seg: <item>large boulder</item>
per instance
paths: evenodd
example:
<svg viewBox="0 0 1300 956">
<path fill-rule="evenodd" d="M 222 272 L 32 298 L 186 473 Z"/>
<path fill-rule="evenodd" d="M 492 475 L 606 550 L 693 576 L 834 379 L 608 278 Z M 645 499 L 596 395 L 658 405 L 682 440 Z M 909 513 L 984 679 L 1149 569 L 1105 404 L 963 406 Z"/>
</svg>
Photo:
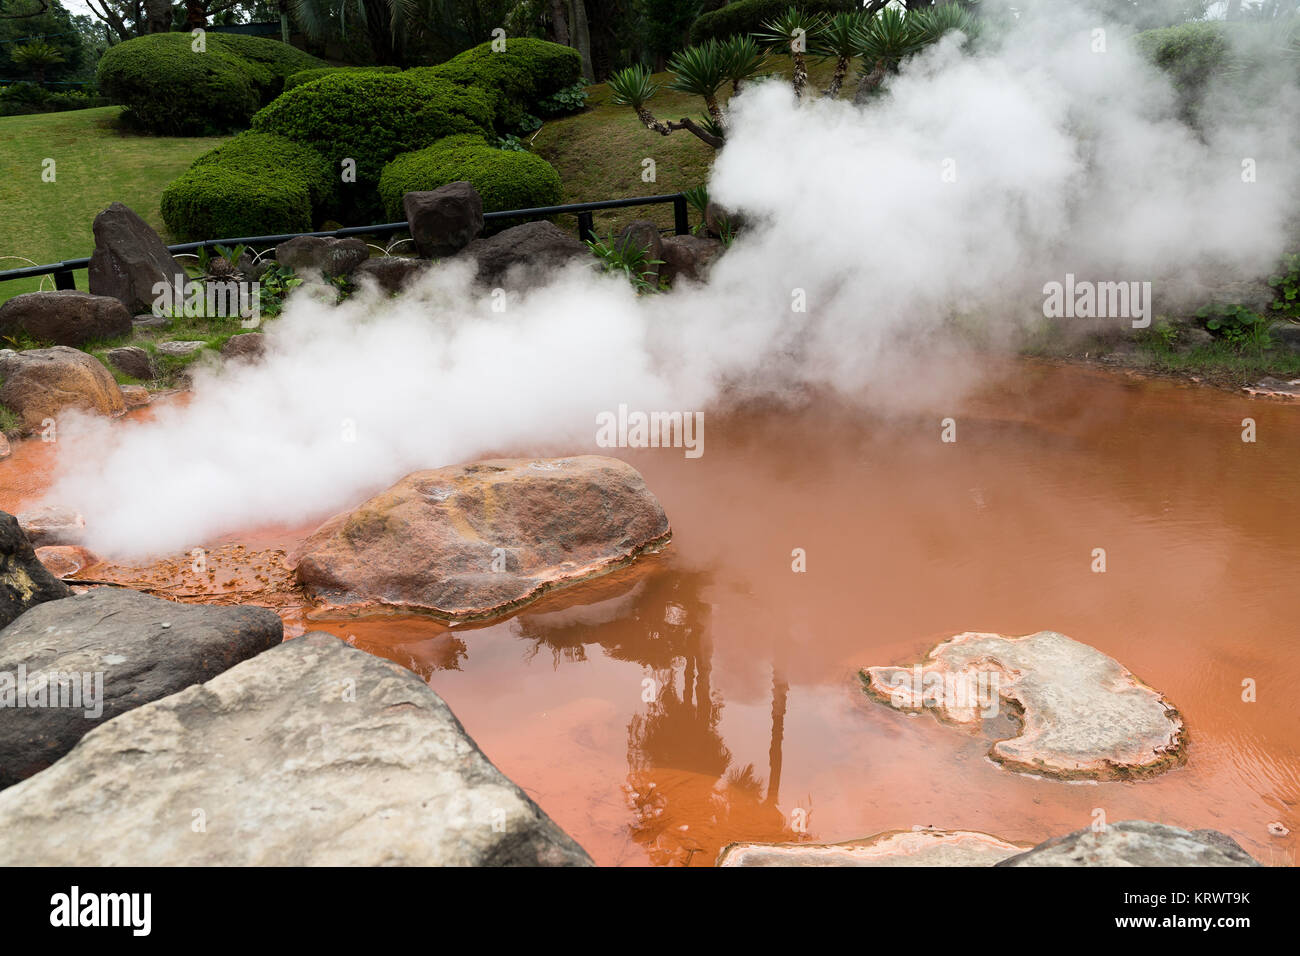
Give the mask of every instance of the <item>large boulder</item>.
<svg viewBox="0 0 1300 956">
<path fill-rule="evenodd" d="M 1054 631 L 1042 631 L 1021 638 L 966 631 L 933 648 L 925 663 L 909 667 L 868 667 L 862 674 L 867 694 L 902 711 L 932 710 L 942 721 L 978 730 L 986 719 L 997 716 L 1007 707 L 1021 719 L 1017 735 L 993 743 L 988 756 L 1007 769 L 1063 779 L 1124 779 L 1161 773 L 1185 759 L 1187 736 L 1183 720 L 1173 705 L 1106 654 Z"/>
<path fill-rule="evenodd" d="M 56 505 L 43 505 L 20 512 L 16 517 L 23 531 L 35 547 L 59 545 L 79 545 L 84 537 L 86 524 L 84 516 L 71 507 Z"/>
<path fill-rule="evenodd" d="M 155 231 L 130 208 L 115 201 L 92 222 L 95 245 L 88 267 L 89 291 L 94 294 L 115 297 L 134 315 L 154 311 L 160 294 L 154 290 L 158 283 L 165 283 L 164 302 L 182 302 L 190 283 L 181 265 L 170 253 Z"/>
<path fill-rule="evenodd" d="M 439 866 L 592 865 L 587 854 L 484 756 L 442 700 L 415 674 L 319 632 L 290 640 L 198 686 L 134 710 L 100 726 L 52 768 L 0 794 L 0 866 L 39 860 L 45 865 L 336 866 L 409 865 Z"/>
<path fill-rule="evenodd" d="M 126 589 L 102 588 L 37 605 L 0 631 L 0 752 L 0 787 L 7 787 L 48 767 L 74 747 L 87 732 L 121 714 L 211 678 L 246 659 L 281 642 L 284 628 L 278 615 L 265 608 L 182 605 Z M 65 688 L 80 690 L 75 706 L 54 704 Z M 25 694 L 24 707 L 10 706 L 4 695 L 20 697 Z M 6 686 L 5 675 L 17 675 L 18 686 Z M 71 678 L 65 685 L 58 684 L 59 677 Z"/>
<path fill-rule="evenodd" d="M 458 256 L 473 260 L 477 267 L 477 280 L 484 285 L 527 287 L 542 283 L 571 261 L 590 258 L 590 251 L 584 243 L 549 221 L 533 221 L 505 230 L 490 237 L 474 240 Z"/>
<path fill-rule="evenodd" d="M 551 460 L 501 459 L 413 473 L 350 512 L 330 519 L 308 538 L 292 558 L 301 581 L 315 598 L 335 604 L 374 604 L 427 612 L 447 620 L 474 620 L 501 616 L 554 588 L 605 573 L 667 543 L 672 533 L 662 508 L 634 468 L 618 460 L 596 455 Z"/>
<path fill-rule="evenodd" d="M 438 258 L 452 255 L 466 246 L 480 234 L 484 225 L 482 198 L 468 181 L 457 181 L 430 191 L 413 191 L 403 195 L 403 206 L 414 243 L 421 256 L 428 258 Z"/>
<path fill-rule="evenodd" d="M 111 339 L 132 334 L 133 328 L 131 314 L 119 299 L 70 290 L 21 293 L 0 306 L 0 336 L 28 335 L 37 342 L 79 347 L 91 341 Z"/>
<path fill-rule="evenodd" d="M 55 419 L 65 409 L 72 408 L 114 416 L 125 413 L 125 404 L 118 384 L 105 366 L 90 354 L 65 346 L 57 346 L 52 348 L 0 353 L 0 404 L 6 405 L 19 415 L 29 431 L 39 430 L 45 418 Z"/>
<path fill-rule="evenodd" d="M 42 603 L 68 597 L 72 594 L 69 587 L 52 574 L 37 558 L 30 540 L 22 530 L 16 517 L 0 510 L 0 628 L 4 628 L 28 610 Z"/>
<path fill-rule="evenodd" d="M 724 246 L 720 240 L 692 235 L 663 237 L 659 258 L 663 260 L 659 274 L 672 286 L 679 277 L 698 282 L 704 281 L 714 260 L 722 253 Z"/>
<path fill-rule="evenodd" d="M 411 280 L 427 271 L 431 264 L 429 260 L 398 256 L 384 256 L 369 259 L 354 271 L 355 280 L 365 276 L 374 280 L 381 290 L 390 294 L 400 293 Z"/>
<path fill-rule="evenodd" d="M 991 866 L 1026 850 L 1027 844 L 1015 844 L 978 831 L 945 830 L 925 828 L 908 831 L 889 831 L 858 840 L 835 844 L 783 843 L 732 843 L 722 849 L 716 862 L 719 867 L 871 867 Z"/>
<path fill-rule="evenodd" d="M 221 346 L 220 355 L 227 360 L 255 363 L 261 360 L 265 353 L 265 334 L 258 332 L 248 332 L 234 335 Z"/>
<path fill-rule="evenodd" d="M 327 277 L 347 276 L 369 258 L 370 250 L 366 243 L 359 239 L 310 236 L 299 236 L 275 246 L 275 258 L 280 265 L 293 269 L 295 273 L 305 276 L 312 273 L 322 274 Z"/>
<path fill-rule="evenodd" d="M 1189 831 L 1159 823 L 1143 821 L 1121 821 L 1096 830 L 1085 828 L 1047 841 L 1025 852 L 1008 858 L 994 865 L 1009 867 L 1040 866 L 1067 867 L 1247 867 L 1260 865 L 1229 836 L 1214 830 Z"/>
</svg>

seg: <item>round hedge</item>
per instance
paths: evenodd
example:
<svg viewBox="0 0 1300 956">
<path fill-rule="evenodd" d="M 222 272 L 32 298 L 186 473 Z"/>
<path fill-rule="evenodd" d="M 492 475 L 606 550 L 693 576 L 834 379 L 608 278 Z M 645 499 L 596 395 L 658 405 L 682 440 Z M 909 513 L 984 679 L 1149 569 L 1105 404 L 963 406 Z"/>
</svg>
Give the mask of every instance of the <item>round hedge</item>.
<svg viewBox="0 0 1300 956">
<path fill-rule="evenodd" d="M 328 205 L 334 189 L 334 176 L 327 160 L 309 147 L 267 133 L 245 132 L 196 159 L 189 170 L 169 185 L 162 195 L 161 209 L 164 220 L 172 234 L 189 241 L 310 231 L 315 213 Z"/>
<path fill-rule="evenodd" d="M 205 53 L 194 52 L 189 33 L 160 33 L 134 38 L 108 48 L 101 58 L 96 72 L 100 89 L 113 103 L 123 105 L 126 121 L 153 134 L 198 135 L 246 127 L 254 111 L 280 93 L 285 77 L 295 72 L 324 65 L 322 61 L 276 40 L 207 33 Z"/>
<path fill-rule="evenodd" d="M 514 131 L 526 114 L 538 112 L 540 101 L 581 81 L 581 59 L 576 50 L 566 46 L 530 38 L 510 38 L 501 52 L 493 51 L 491 42 L 480 44 L 437 66 L 407 71 L 415 74 L 426 73 L 446 79 L 465 87 L 487 91 L 492 95 L 499 129 L 503 132 Z"/>
<path fill-rule="evenodd" d="M 357 182 L 374 186 L 385 163 L 401 153 L 422 148 L 452 134 L 486 132 L 492 123 L 492 105 L 486 93 L 463 88 L 446 80 L 410 71 L 397 73 L 333 72 L 287 91 L 254 116 L 251 127 L 256 131 L 276 134 L 314 148 L 329 160 L 332 169 L 338 169 L 340 161 L 348 157 L 356 161 Z"/>
<path fill-rule="evenodd" d="M 385 167 L 380 180 L 379 189 L 388 216 L 395 221 L 405 217 L 402 201 L 405 192 L 432 190 L 449 183 L 464 180 L 472 184 L 482 197 L 484 212 L 555 205 L 561 201 L 561 181 L 557 172 L 547 161 L 532 153 L 497 149 L 478 136 L 461 135 L 448 138 L 424 149 L 400 155 Z"/>
<path fill-rule="evenodd" d="M 851 11 L 860 8 L 861 4 L 852 0 L 801 0 L 797 3 L 787 0 L 738 0 L 695 19 L 690 29 L 690 43 L 699 44 L 711 39 L 724 40 L 736 35 L 756 33 L 762 29 L 764 23 L 774 19 L 794 5 L 807 14 L 832 14 Z"/>
<path fill-rule="evenodd" d="M 286 78 L 284 82 L 284 90 L 287 91 L 303 84 L 340 71 L 379 73 L 391 73 L 400 72 L 400 67 L 394 66 L 346 66 L 344 67 L 328 67 L 305 70 L 295 73 Z"/>
</svg>

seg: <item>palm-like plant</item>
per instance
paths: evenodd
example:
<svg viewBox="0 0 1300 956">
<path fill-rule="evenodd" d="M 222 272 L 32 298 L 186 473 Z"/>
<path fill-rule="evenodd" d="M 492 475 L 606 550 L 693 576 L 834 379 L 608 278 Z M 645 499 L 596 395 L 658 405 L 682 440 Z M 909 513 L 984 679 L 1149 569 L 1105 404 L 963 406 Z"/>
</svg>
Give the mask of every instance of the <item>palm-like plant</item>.
<svg viewBox="0 0 1300 956">
<path fill-rule="evenodd" d="M 816 39 L 825 24 L 825 17 L 807 14 L 792 6 L 779 16 L 764 23 L 756 36 L 759 42 L 778 52 L 789 52 L 793 61 L 793 72 L 792 83 L 797 96 L 802 97 L 806 88 L 808 78 L 806 56 L 809 49 L 816 43 Z"/>
<path fill-rule="evenodd" d="M 810 52 L 822 59 L 834 58 L 836 63 L 832 78 L 823 95 L 833 98 L 838 95 L 848 71 L 852 58 L 858 54 L 857 34 L 864 24 L 865 18 L 861 11 L 851 12 L 842 12 L 832 17 L 816 35 Z"/>
<path fill-rule="evenodd" d="M 43 83 L 46 69 L 51 66 L 66 62 L 62 52 L 55 46 L 43 40 L 37 39 L 16 47 L 11 54 L 11 60 L 15 65 L 30 71 L 36 83 Z"/>
<path fill-rule="evenodd" d="M 979 21 L 962 7 L 954 3 L 914 11 L 908 15 L 907 22 L 920 46 L 925 46 L 936 42 L 949 32 L 954 31 L 961 32 L 972 38 L 976 33 Z"/>
<path fill-rule="evenodd" d="M 725 62 L 724 71 L 727 79 L 731 81 L 733 94 L 739 91 L 742 81 L 761 75 L 765 72 L 767 65 L 767 55 L 752 36 L 744 35 L 736 35 L 721 44 L 721 52 Z"/>
<path fill-rule="evenodd" d="M 729 78 L 730 61 L 726 48 L 715 40 L 688 47 L 669 60 L 669 70 L 675 75 L 668 88 L 704 98 L 706 107 L 713 122 L 719 126 L 725 126 L 725 121 L 717 99 L 717 92 Z"/>
<path fill-rule="evenodd" d="M 647 127 L 653 129 L 659 124 L 644 105 L 659 91 L 659 85 L 653 81 L 648 70 L 640 65 L 633 65 L 616 73 L 607 81 L 612 94 L 611 100 L 614 104 L 630 106 Z"/>
</svg>

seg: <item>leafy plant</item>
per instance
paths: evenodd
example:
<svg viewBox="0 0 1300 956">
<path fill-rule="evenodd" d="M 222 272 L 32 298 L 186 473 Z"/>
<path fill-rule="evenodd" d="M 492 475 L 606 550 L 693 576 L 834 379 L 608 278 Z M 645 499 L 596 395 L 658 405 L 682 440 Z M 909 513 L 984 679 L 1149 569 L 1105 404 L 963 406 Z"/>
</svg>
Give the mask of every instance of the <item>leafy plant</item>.
<svg viewBox="0 0 1300 956">
<path fill-rule="evenodd" d="M 1268 278 L 1268 283 L 1275 291 L 1277 297 L 1269 308 L 1277 317 L 1300 318 L 1300 254 L 1291 254 L 1284 257 L 1282 263 L 1282 271 Z"/>
<path fill-rule="evenodd" d="M 259 279 L 259 311 L 262 317 L 274 317 L 282 311 L 285 298 L 292 289 L 302 284 L 302 279 L 296 276 L 292 268 L 276 263 L 271 263 Z"/>
<path fill-rule="evenodd" d="M 675 75 L 668 88 L 678 91 L 699 96 L 703 99 L 710 115 L 719 126 L 726 126 L 717 97 L 718 91 L 729 78 L 728 71 L 731 64 L 727 49 L 717 41 L 709 41 L 701 45 L 688 47 L 677 54 L 668 62 L 669 70 Z"/>
<path fill-rule="evenodd" d="M 585 108 L 586 102 L 588 96 L 585 85 L 580 81 L 555 93 L 539 100 L 536 107 L 541 115 L 545 117 L 552 117 L 577 112 Z"/>
<path fill-rule="evenodd" d="M 526 152 L 528 151 L 519 137 L 513 134 L 509 134 L 497 138 L 496 143 L 496 148 L 502 150 L 520 152 Z"/>
<path fill-rule="evenodd" d="M 660 285 L 654 280 L 655 274 L 653 267 L 662 264 L 663 260 L 649 258 L 648 247 L 628 239 L 617 240 L 612 233 L 603 240 L 598 238 L 586 240 L 586 244 L 601 262 L 606 272 L 623 271 L 639 295 L 659 291 Z"/>
<path fill-rule="evenodd" d="M 1275 320 L 1271 317 L 1261 315 L 1246 307 L 1238 304 L 1225 305 L 1216 303 L 1202 308 L 1196 312 L 1197 316 L 1206 320 L 1206 328 L 1239 350 L 1249 345 L 1261 352 L 1271 347 L 1272 341 L 1269 330 Z"/>
<path fill-rule="evenodd" d="M 692 234 L 697 235 L 706 228 L 705 219 L 709 202 L 709 194 L 706 185 L 702 184 L 682 191 L 687 203 L 699 213 L 701 221 L 691 228 Z"/>
</svg>

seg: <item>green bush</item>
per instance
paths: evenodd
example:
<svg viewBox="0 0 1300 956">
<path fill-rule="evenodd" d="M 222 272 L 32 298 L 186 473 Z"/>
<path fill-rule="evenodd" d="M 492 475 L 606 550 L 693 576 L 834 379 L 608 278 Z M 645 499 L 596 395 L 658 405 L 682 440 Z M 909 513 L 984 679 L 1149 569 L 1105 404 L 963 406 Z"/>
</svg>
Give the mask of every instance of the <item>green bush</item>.
<svg viewBox="0 0 1300 956">
<path fill-rule="evenodd" d="M 426 73 L 446 79 L 465 87 L 488 92 L 492 97 L 499 133 L 515 132 L 527 115 L 542 112 L 542 102 L 581 81 L 581 58 L 575 49 L 565 46 L 531 38 L 510 38 L 503 51 L 493 52 L 490 42 L 474 47 L 437 66 L 407 71 L 413 73 Z"/>
<path fill-rule="evenodd" d="M 342 67 L 328 67 L 305 70 L 293 74 L 286 78 L 283 89 L 287 91 L 303 84 L 340 71 L 379 73 L 389 73 L 400 72 L 400 67 L 394 66 L 346 66 Z"/>
<path fill-rule="evenodd" d="M 305 69 L 323 66 L 323 62 L 286 44 L 261 38 L 211 33 L 206 34 L 206 52 L 194 52 L 190 33 L 160 33 L 134 38 L 108 48 L 98 64 L 98 86 L 111 102 L 125 106 L 124 119 L 153 134 L 197 135 L 245 127 L 253 113 L 281 91 L 285 77 Z"/>
<path fill-rule="evenodd" d="M 379 187 L 387 215 L 394 221 L 404 218 L 402 198 L 406 192 L 431 190 L 452 182 L 464 180 L 470 182 L 481 195 L 485 212 L 555 205 L 561 201 L 561 183 L 559 175 L 549 163 L 535 154 L 494 148 L 479 136 L 460 135 L 445 139 L 427 148 L 399 156 L 384 168 Z"/>
<path fill-rule="evenodd" d="M 374 188 L 384 164 L 399 154 L 423 148 L 447 136 L 462 133 L 484 133 L 491 127 L 492 107 L 487 94 L 412 70 L 398 73 L 335 72 L 285 92 L 253 117 L 253 130 L 280 135 L 313 148 L 326 157 L 335 171 L 344 158 L 355 159 L 358 184 Z"/>
<path fill-rule="evenodd" d="M 724 40 L 739 34 L 750 34 L 759 32 L 765 22 L 777 18 L 793 6 L 808 14 L 831 14 L 855 10 L 862 5 L 852 0 L 738 0 L 719 9 L 701 16 L 692 25 L 690 31 L 690 41 L 693 45 L 703 43 L 711 39 Z"/>
<path fill-rule="evenodd" d="M 1191 109 L 1200 102 L 1211 79 L 1225 71 L 1230 64 L 1231 52 L 1225 24 L 1220 22 L 1186 23 L 1179 26 L 1147 31 L 1136 35 L 1133 40 L 1137 49 L 1170 77 L 1184 109 Z"/>
<path fill-rule="evenodd" d="M 311 148 L 274 135 L 247 131 L 196 159 L 190 169 L 167 187 L 161 201 L 162 216 L 172 234 L 184 240 L 215 239 L 311 231 L 314 215 L 329 205 L 334 188 L 334 175 L 327 160 Z"/>
</svg>

